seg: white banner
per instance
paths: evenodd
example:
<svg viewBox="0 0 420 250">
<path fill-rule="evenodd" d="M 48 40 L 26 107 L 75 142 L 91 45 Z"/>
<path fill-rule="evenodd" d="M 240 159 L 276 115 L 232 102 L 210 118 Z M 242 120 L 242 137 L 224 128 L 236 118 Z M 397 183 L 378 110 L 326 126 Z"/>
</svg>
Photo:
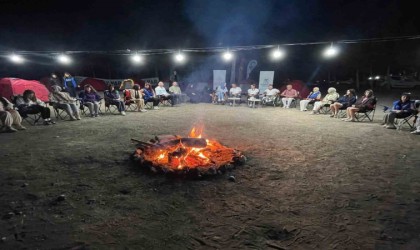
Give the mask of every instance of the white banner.
<svg viewBox="0 0 420 250">
<path fill-rule="evenodd" d="M 157 77 L 154 77 L 150 78 L 144 78 L 140 80 L 143 80 L 145 82 L 151 83 L 152 86 L 154 86 L 158 84 L 159 80 L 159 78 Z"/>
<path fill-rule="evenodd" d="M 258 86 L 260 93 L 262 93 L 267 89 L 269 84 L 273 84 L 274 76 L 274 71 L 260 71 L 259 86 Z"/>
<path fill-rule="evenodd" d="M 253 70 L 258 64 L 256 60 L 253 60 L 249 61 L 249 62 L 247 66 L 247 75 L 246 79 L 249 79 L 249 76 L 250 74 Z"/>
<path fill-rule="evenodd" d="M 106 85 L 113 84 L 115 86 L 119 86 L 124 79 L 106 79 L 90 77 L 79 76 L 75 76 L 76 83 L 79 84 L 84 80 L 87 78 L 90 78 L 103 81 Z"/>
<path fill-rule="evenodd" d="M 226 70 L 213 70 L 213 89 L 217 89 L 215 88 L 221 85 L 221 84 L 226 83 Z"/>
</svg>

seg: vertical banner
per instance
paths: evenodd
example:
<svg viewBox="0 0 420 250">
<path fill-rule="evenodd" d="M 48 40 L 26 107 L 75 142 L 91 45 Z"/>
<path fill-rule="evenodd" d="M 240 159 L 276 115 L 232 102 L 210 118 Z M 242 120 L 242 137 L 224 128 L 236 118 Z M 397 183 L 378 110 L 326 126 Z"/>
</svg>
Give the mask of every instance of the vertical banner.
<svg viewBox="0 0 420 250">
<path fill-rule="evenodd" d="M 221 85 L 220 84 L 226 83 L 226 70 L 213 70 L 213 89 L 217 89 L 215 88 Z"/>
<path fill-rule="evenodd" d="M 259 85 L 258 87 L 260 91 L 260 93 L 264 92 L 268 87 L 269 84 L 273 84 L 274 76 L 274 71 L 260 71 Z"/>
<path fill-rule="evenodd" d="M 255 60 L 251 60 L 251 62 L 250 60 L 247 66 L 247 74 L 246 79 L 249 79 L 249 76 L 250 74 L 253 70 L 258 64 L 259 63 Z"/>
</svg>

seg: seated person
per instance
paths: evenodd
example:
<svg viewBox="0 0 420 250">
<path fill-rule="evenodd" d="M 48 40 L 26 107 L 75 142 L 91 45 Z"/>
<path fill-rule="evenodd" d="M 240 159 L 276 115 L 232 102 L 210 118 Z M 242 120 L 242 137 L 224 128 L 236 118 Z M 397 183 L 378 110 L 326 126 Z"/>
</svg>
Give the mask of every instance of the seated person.
<svg viewBox="0 0 420 250">
<path fill-rule="evenodd" d="M 229 91 L 229 96 L 232 98 L 240 98 L 242 93 L 242 92 L 241 88 L 234 83 L 233 82 L 231 89 Z M 234 104 L 233 103 L 233 101 L 230 101 L 230 105 Z"/>
<path fill-rule="evenodd" d="M 37 98 L 34 91 L 30 90 L 25 90 L 22 96 L 19 96 L 16 100 L 16 105 L 21 116 L 26 118 L 27 114 L 34 114 L 41 113 L 41 116 L 44 121 L 44 125 L 56 124 L 55 123 L 55 122 L 51 120 L 50 115 L 50 110 L 46 105 L 46 104 Z"/>
<path fill-rule="evenodd" d="M 396 129 L 395 124 L 394 126 L 394 121 L 397 117 L 398 119 L 402 118 L 405 118 L 411 115 L 415 110 L 413 103 L 410 100 L 410 95 L 408 94 L 402 94 L 402 95 L 399 100 L 395 101 L 391 110 L 389 113 L 385 113 L 382 124 L 385 128 L 390 129 Z"/>
<path fill-rule="evenodd" d="M 255 84 L 251 84 L 250 87 L 252 88 L 248 89 L 248 98 L 252 99 L 253 98 L 258 99 L 259 97 L 259 89 L 255 87 L 257 86 Z"/>
<path fill-rule="evenodd" d="M 152 102 L 153 102 L 153 109 L 157 110 L 159 109 L 158 104 L 159 106 L 160 99 L 157 97 L 156 96 L 154 91 L 150 83 L 146 82 L 143 90 L 144 94 L 144 99 L 145 103 Z"/>
<path fill-rule="evenodd" d="M 355 113 L 358 112 L 365 112 L 373 109 L 376 103 L 376 100 L 373 94 L 373 90 L 368 89 L 367 91 L 366 89 L 364 96 L 357 100 L 355 104 L 351 106 L 346 109 L 346 118 L 342 119 L 344 121 L 350 122 L 354 122 L 355 120 Z"/>
<path fill-rule="evenodd" d="M 121 98 L 118 91 L 114 88 L 113 84 L 109 84 L 108 87 L 108 89 L 104 92 L 104 96 L 105 102 L 109 105 L 116 105 L 120 114 L 124 116 L 126 115 L 125 110 L 125 102 Z"/>
<path fill-rule="evenodd" d="M 283 108 L 290 108 L 290 105 L 294 99 L 298 96 L 298 92 L 294 89 L 293 88 L 291 84 L 289 84 L 285 87 L 287 88 L 279 95 L 283 97 L 282 98 Z"/>
<path fill-rule="evenodd" d="M 183 94 L 180 87 L 179 87 L 177 82 L 173 82 L 171 87 L 169 88 L 169 92 L 173 97 L 173 99 L 174 105 L 178 104 L 182 102 L 185 102 L 185 94 Z"/>
<path fill-rule="evenodd" d="M 311 114 L 319 114 L 320 109 L 324 106 L 328 105 L 328 106 L 335 102 L 339 98 L 339 94 L 337 93 L 335 88 L 331 87 L 328 89 L 328 93 L 321 101 L 317 101 L 314 103 L 313 112 L 312 110 Z"/>
<path fill-rule="evenodd" d="M 307 111 L 307 106 L 308 104 L 312 104 L 316 102 L 317 101 L 321 100 L 321 93 L 318 87 L 314 87 L 312 92 L 310 92 L 310 93 L 305 99 L 300 101 L 300 111 Z"/>
<path fill-rule="evenodd" d="M 13 104 L 9 102 L 6 98 L 0 96 L 0 119 L 2 123 L 2 126 L 0 132 L 15 132 L 18 130 L 23 130 L 27 129 L 25 127 L 21 125 L 22 119 L 18 111 L 14 110 L 13 108 Z"/>
<path fill-rule="evenodd" d="M 215 93 L 215 98 L 217 98 L 217 103 L 223 103 L 225 102 L 227 98 L 227 94 L 228 90 L 226 86 L 226 83 L 222 83 L 221 85 L 216 88 Z"/>
<path fill-rule="evenodd" d="M 339 110 L 347 109 L 349 106 L 353 105 L 356 101 L 356 97 L 355 90 L 353 89 L 348 89 L 345 96 L 339 97 L 337 101 L 330 105 L 331 113 L 330 117 L 337 117 L 338 115 Z"/>
<path fill-rule="evenodd" d="M 61 87 L 57 85 L 53 85 L 51 88 L 52 92 L 50 92 L 49 97 L 50 102 L 52 103 L 55 108 L 63 109 L 69 116 L 71 121 L 77 120 L 81 119 L 79 111 L 75 103 L 76 99 L 72 97 L 66 92 L 62 92 L 62 91 Z"/>
<path fill-rule="evenodd" d="M 169 94 L 166 90 L 163 82 L 159 82 L 157 87 L 155 88 L 155 92 L 157 97 L 162 100 L 170 100 L 171 104 L 171 106 L 175 106 L 174 105 L 173 95 Z"/>
<path fill-rule="evenodd" d="M 280 92 L 278 89 L 275 88 L 274 89 L 272 84 L 269 84 L 267 89 L 263 92 L 264 96 L 262 99 L 262 103 L 265 104 L 267 104 L 269 102 L 275 102 Z"/>
<path fill-rule="evenodd" d="M 133 87 L 133 89 L 129 89 L 131 101 L 137 105 L 137 111 L 140 112 L 146 112 L 148 111 L 144 109 L 145 104 L 144 99 L 144 90 L 140 89 L 140 86 L 137 84 L 136 83 Z"/>
<path fill-rule="evenodd" d="M 84 90 L 84 91 L 79 94 L 79 96 L 81 99 L 81 107 L 83 107 L 83 105 L 88 107 L 89 111 L 90 111 L 91 117 L 98 117 L 99 115 L 99 107 L 101 98 L 97 93 L 95 89 L 90 85 L 85 85 Z"/>
</svg>

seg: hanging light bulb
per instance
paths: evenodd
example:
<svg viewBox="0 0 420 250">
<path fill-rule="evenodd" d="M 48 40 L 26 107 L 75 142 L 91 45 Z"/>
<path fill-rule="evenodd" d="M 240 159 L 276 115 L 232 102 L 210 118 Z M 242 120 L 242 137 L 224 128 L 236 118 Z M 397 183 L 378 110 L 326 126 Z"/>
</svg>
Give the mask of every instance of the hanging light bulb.
<svg viewBox="0 0 420 250">
<path fill-rule="evenodd" d="M 282 59 L 285 55 L 285 54 L 284 50 L 283 50 L 278 47 L 276 47 L 278 48 L 274 50 L 271 55 L 272 55 L 272 58 L 276 60 Z"/>
<path fill-rule="evenodd" d="M 223 57 L 225 61 L 229 61 L 233 58 L 233 54 L 228 50 L 223 54 Z"/>
<path fill-rule="evenodd" d="M 71 59 L 68 55 L 62 54 L 60 54 L 57 58 L 58 61 L 63 64 L 70 64 L 72 60 Z"/>
<path fill-rule="evenodd" d="M 183 62 L 185 59 L 185 55 L 183 54 L 179 51 L 175 56 L 175 60 L 178 62 Z"/>
<path fill-rule="evenodd" d="M 22 56 L 15 54 L 13 54 L 9 56 L 9 58 L 13 63 L 20 64 L 24 62 L 25 60 Z"/>
<path fill-rule="evenodd" d="M 323 54 L 325 58 L 332 58 L 338 55 L 339 51 L 338 48 L 333 46 L 333 44 L 331 44 L 331 46 L 325 49 Z"/>
<path fill-rule="evenodd" d="M 143 61 L 143 57 L 141 55 L 135 54 L 131 56 L 131 60 L 135 63 L 138 64 L 142 62 Z"/>
</svg>

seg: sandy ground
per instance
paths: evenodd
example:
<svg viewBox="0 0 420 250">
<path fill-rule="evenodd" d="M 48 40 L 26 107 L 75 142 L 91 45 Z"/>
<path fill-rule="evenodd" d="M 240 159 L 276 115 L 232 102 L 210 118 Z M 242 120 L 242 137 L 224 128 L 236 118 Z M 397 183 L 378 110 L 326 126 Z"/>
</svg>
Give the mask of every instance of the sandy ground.
<svg viewBox="0 0 420 250">
<path fill-rule="evenodd" d="M 129 113 L 126 117 L 108 114 L 98 118 L 85 117 L 81 122 L 58 121 L 57 125 L 28 127 L 27 131 L 10 134 L 1 134 L 0 165 L 0 227 L 0 249 L 417 249 L 420 245 L 420 136 L 411 135 L 407 129 L 400 131 L 384 129 L 378 124 L 383 115 L 379 107 L 374 122 L 343 122 L 325 115 L 312 115 L 297 110 L 268 107 L 253 109 L 244 106 L 234 107 L 205 104 L 186 104 L 174 108 L 168 107 L 145 113 Z M 185 135 L 196 122 L 204 124 L 206 137 L 216 138 L 224 144 L 241 150 L 248 158 L 247 163 L 224 175 L 201 180 L 180 180 L 146 174 L 128 160 L 134 147 L 129 138 L 147 140 L 158 134 L 176 134 Z M 236 176 L 236 182 L 228 181 L 229 174 Z M 60 195 L 65 195 L 64 200 L 57 199 Z"/>
</svg>

